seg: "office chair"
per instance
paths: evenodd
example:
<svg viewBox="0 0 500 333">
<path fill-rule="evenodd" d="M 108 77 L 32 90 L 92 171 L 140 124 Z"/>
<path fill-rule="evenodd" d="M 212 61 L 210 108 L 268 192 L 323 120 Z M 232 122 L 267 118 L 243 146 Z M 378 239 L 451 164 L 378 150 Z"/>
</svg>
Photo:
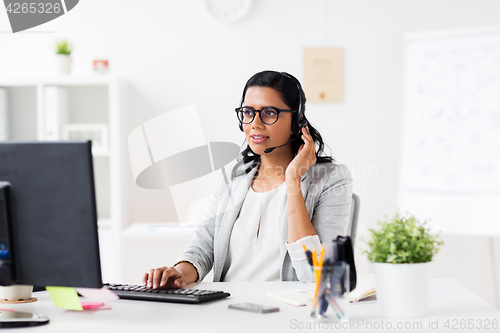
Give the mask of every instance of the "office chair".
<svg viewBox="0 0 500 333">
<path fill-rule="evenodd" d="M 354 251 L 355 246 L 356 234 L 357 236 L 358 217 L 360 202 L 359 196 L 354 193 L 352 193 L 352 202 L 351 207 L 350 220 L 347 232 L 351 239 L 353 249 Z"/>
</svg>

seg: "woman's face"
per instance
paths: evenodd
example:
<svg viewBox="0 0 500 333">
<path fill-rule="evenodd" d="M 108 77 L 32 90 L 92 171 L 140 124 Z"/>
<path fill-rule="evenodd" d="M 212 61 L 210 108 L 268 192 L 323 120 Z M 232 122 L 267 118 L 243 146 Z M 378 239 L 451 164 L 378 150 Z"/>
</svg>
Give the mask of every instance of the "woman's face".
<svg viewBox="0 0 500 333">
<path fill-rule="evenodd" d="M 255 118 L 252 123 L 242 125 L 248 143 L 253 152 L 259 155 L 267 155 L 264 151 L 267 148 L 275 147 L 283 144 L 290 140 L 292 134 L 291 127 L 292 113 L 286 112 L 279 113 L 278 121 L 271 125 L 267 125 L 262 122 L 257 111 Z M 243 105 L 252 107 L 256 110 L 260 110 L 265 107 L 271 106 L 278 109 L 291 110 L 283 101 L 279 92 L 274 89 L 266 87 L 253 86 L 247 89 Z M 290 144 L 275 150 L 269 154 L 281 153 L 280 151 L 292 149 Z"/>
</svg>

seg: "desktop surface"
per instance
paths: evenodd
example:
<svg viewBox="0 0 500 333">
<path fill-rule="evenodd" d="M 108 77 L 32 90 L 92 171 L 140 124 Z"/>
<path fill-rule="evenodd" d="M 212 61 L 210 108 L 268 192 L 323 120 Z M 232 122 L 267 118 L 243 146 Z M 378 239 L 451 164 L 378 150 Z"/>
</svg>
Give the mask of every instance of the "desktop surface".
<svg viewBox="0 0 500 333">
<path fill-rule="evenodd" d="M 16 305 L 2 304 L 2 308 L 13 309 L 18 311 L 37 312 L 50 318 L 50 324 L 43 326 L 16 330 L 16 332 L 134 332 L 150 330 L 165 332 L 306 332 L 324 332 L 338 330 L 334 324 L 320 324 L 310 319 L 308 306 L 296 307 L 265 296 L 266 292 L 294 288 L 303 288 L 309 285 L 298 282 L 230 282 L 212 283 L 189 284 L 189 288 L 223 290 L 232 294 L 229 298 L 201 304 L 181 304 L 175 303 L 141 302 L 129 300 L 119 300 L 111 302 L 112 310 L 69 311 L 55 307 L 46 291 L 33 294 L 39 300 L 33 303 Z M 409 331 L 405 326 L 410 325 L 410 331 L 457 331 L 463 323 L 468 324 L 472 323 L 476 329 L 489 323 L 491 333 L 499 330 L 493 329 L 492 324 L 494 320 L 500 325 L 500 312 L 478 296 L 456 281 L 447 280 L 432 280 L 430 306 L 430 315 L 426 317 L 405 319 L 392 319 L 382 318 L 375 302 L 352 304 L 350 308 L 350 323 L 344 325 L 342 330 L 359 332 L 376 330 L 381 331 Z M 262 314 L 228 309 L 229 304 L 247 302 L 280 307 L 280 312 Z M 384 329 L 390 324 L 392 329 Z M 398 329 L 397 325 L 402 325 L 402 329 Z M 432 326 L 437 324 L 439 330 Z"/>
</svg>

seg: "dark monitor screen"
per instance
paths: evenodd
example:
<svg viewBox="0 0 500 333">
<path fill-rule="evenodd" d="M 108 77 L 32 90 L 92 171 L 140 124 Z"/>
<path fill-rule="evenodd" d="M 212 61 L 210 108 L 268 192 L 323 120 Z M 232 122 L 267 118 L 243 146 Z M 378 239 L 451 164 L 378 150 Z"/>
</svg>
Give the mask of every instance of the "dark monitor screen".
<svg viewBox="0 0 500 333">
<path fill-rule="evenodd" d="M 9 224 L 11 229 L 12 261 L 17 267 L 17 284 L 23 284 L 39 286 L 66 286 L 98 288 L 102 287 L 97 224 L 97 218 L 91 146 L 91 142 L 44 142 L 22 143 L 5 142 L 0 144 L 0 181 L 10 183 L 6 207 L 9 212 Z"/>
</svg>

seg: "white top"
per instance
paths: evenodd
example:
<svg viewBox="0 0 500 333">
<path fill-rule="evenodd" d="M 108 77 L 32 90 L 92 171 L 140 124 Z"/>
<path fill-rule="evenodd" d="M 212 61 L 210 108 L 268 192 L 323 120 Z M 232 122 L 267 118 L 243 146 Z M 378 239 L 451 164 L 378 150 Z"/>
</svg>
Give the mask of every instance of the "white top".
<svg viewBox="0 0 500 333">
<path fill-rule="evenodd" d="M 224 267 L 225 274 L 224 281 L 280 281 L 280 237 L 284 215 L 287 211 L 286 204 L 286 186 L 284 182 L 278 187 L 268 192 L 256 192 L 250 187 L 239 214 L 233 227 L 229 244 L 229 248 Z"/>
<path fill-rule="evenodd" d="M 224 266 L 223 272 L 226 272 L 223 282 L 238 281 L 280 281 L 280 245 L 281 233 L 287 210 L 286 199 L 287 201 L 286 182 L 278 187 L 268 192 L 256 192 L 250 187 L 239 214 L 233 227 L 229 243 L 229 249 Z M 320 249 L 321 245 L 318 235 L 303 237 L 295 242 L 286 245 L 292 260 L 301 260 L 305 257 L 302 244 L 311 249 Z"/>
</svg>

